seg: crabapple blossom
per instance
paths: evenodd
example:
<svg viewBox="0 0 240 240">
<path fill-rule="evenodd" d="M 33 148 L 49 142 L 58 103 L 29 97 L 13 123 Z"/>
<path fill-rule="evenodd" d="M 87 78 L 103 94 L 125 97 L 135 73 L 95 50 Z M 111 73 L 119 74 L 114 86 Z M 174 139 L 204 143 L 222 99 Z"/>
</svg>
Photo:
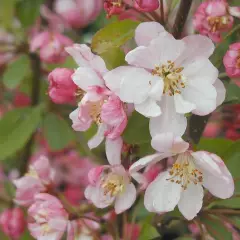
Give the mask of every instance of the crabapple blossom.
<svg viewBox="0 0 240 240">
<path fill-rule="evenodd" d="M 225 55 L 223 59 L 224 67 L 225 65 L 226 73 L 227 73 L 229 77 L 235 78 L 240 77 L 240 42 L 232 44 L 229 47 L 229 49 Z"/>
<path fill-rule="evenodd" d="M 211 40 L 206 37 L 199 35 L 194 35 L 188 36 L 181 40 L 174 39 L 173 36 L 166 32 L 160 24 L 154 23 L 142 23 L 137 27 L 135 37 L 136 42 L 139 46 L 127 54 L 125 59 L 131 66 L 125 66 L 119 67 L 105 74 L 104 78 L 108 87 L 118 95 L 121 100 L 128 103 L 134 103 L 135 110 L 147 117 L 151 117 L 150 126 L 150 131 L 153 136 L 158 131 L 167 131 L 164 127 L 176 129 L 174 131 L 178 132 L 177 136 L 182 136 L 186 128 L 186 120 L 183 114 L 191 112 L 198 115 L 206 115 L 213 111 L 219 105 L 223 102 L 225 95 L 225 89 L 221 81 L 217 79 L 218 75 L 218 71 L 208 59 L 214 50 L 214 46 Z"/>
<path fill-rule="evenodd" d="M 227 2 L 226 0 L 209 0 L 211 1 L 206 1 L 202 3 L 201 3 L 196 12 L 193 21 L 194 27 L 201 33 L 199 34 L 205 35 L 212 39 L 215 42 L 220 42 L 222 39 L 221 33 L 229 31 L 232 28 L 234 20 L 233 16 L 238 17 L 240 17 L 240 7 L 230 7 Z"/>
<path fill-rule="evenodd" d="M 18 240 L 24 231 L 25 227 L 26 222 L 25 224 L 24 214 L 21 208 L 14 208 L 12 209 L 7 209 L 1 213 L 0 218 L 0 225 L 2 229 L 3 232 L 10 238 L 14 240 Z"/>
<path fill-rule="evenodd" d="M 33 52 L 37 51 L 39 48 L 39 51 L 40 57 L 43 62 L 50 63 L 60 63 L 64 62 L 67 56 L 67 54 L 64 50 L 64 48 L 73 44 L 72 40 L 69 38 L 57 32 L 44 31 L 40 33 L 39 33 L 32 38 L 30 42 L 30 51 Z"/>
<path fill-rule="evenodd" d="M 28 214 L 30 217 L 28 224 L 28 228 L 32 236 L 39 240 L 60 240 L 64 233 L 68 223 L 68 214 L 63 207 L 62 203 L 55 197 L 49 194 L 44 193 L 40 193 L 35 196 L 35 201 L 28 210 Z"/>
<path fill-rule="evenodd" d="M 145 12 L 150 12 L 155 10 L 158 9 L 160 4 L 159 5 L 159 0 L 135 0 L 134 3 L 134 7 L 140 11 Z"/>
<path fill-rule="evenodd" d="M 57 14 L 58 14 L 65 20 L 68 25 L 74 28 L 82 28 L 86 26 L 90 23 L 95 20 L 100 13 L 102 9 L 102 4 L 103 0 L 67 0 L 69 1 L 63 0 L 56 0 L 55 3 L 54 8 Z"/>
<path fill-rule="evenodd" d="M 29 169 L 27 173 L 22 177 L 13 181 L 17 189 L 16 190 L 15 202 L 20 205 L 24 206 L 28 206 L 32 204 L 34 201 L 34 196 L 39 193 L 47 190 L 47 188 L 51 183 L 53 181 L 54 173 L 49 164 L 49 160 L 45 157 L 44 156 L 40 156 L 33 164 L 29 166 Z"/>
<path fill-rule="evenodd" d="M 100 227 L 98 223 L 91 220 L 86 220 L 88 219 L 84 220 L 84 224 L 80 221 L 75 220 L 71 221 L 68 222 L 67 231 L 67 240 L 76 240 L 74 239 L 83 240 L 94 240 L 94 237 L 89 229 L 99 229 L 99 227 Z"/>
<path fill-rule="evenodd" d="M 94 168 L 88 173 L 89 181 L 90 185 L 86 188 L 85 193 L 85 197 L 93 203 L 96 207 L 100 208 L 104 208 L 114 204 L 115 212 L 118 214 L 130 208 L 134 202 L 136 198 L 136 189 L 133 183 L 131 183 L 131 178 L 128 172 L 124 168 L 121 164 L 121 153 L 122 143 L 118 142 L 113 148 L 106 148 L 106 154 L 110 165 L 105 165 Z"/>
<path fill-rule="evenodd" d="M 217 197 L 224 199 L 231 197 L 234 191 L 234 183 L 231 175 L 221 158 L 214 154 L 204 151 L 199 151 L 195 152 L 188 150 L 189 144 L 178 137 L 174 137 L 173 133 L 166 133 L 164 137 L 163 133 L 152 138 L 152 147 L 157 150 L 157 153 L 143 158 L 133 164 L 129 170 L 133 177 L 135 172 L 146 166 L 157 162 L 169 156 L 175 156 L 175 162 L 170 170 L 160 173 L 156 179 L 149 185 L 145 193 L 144 204 L 148 211 L 162 213 L 174 210 L 177 205 L 181 213 L 189 220 L 193 219 L 201 209 L 203 201 L 203 185 L 212 194 Z"/>
<path fill-rule="evenodd" d="M 70 114 L 70 118 L 73 122 L 72 128 L 76 131 L 85 131 L 90 128 L 91 125 L 94 121 L 98 126 L 97 134 L 88 142 L 89 148 L 95 148 L 103 141 L 105 136 L 109 139 L 115 140 L 121 135 L 127 124 L 127 116 L 128 106 L 126 105 L 106 87 L 102 76 L 108 71 L 102 58 L 92 53 L 90 48 L 86 45 L 82 44 L 80 45 L 76 44 L 72 47 L 66 48 L 66 51 L 71 55 L 80 66 L 72 76 L 73 81 L 78 87 L 77 93 L 81 100 L 77 109 Z M 109 140 L 108 143 L 112 144 Z"/>
<path fill-rule="evenodd" d="M 106 11 L 107 15 L 108 19 L 109 18 L 113 15 L 118 15 L 124 12 L 125 10 L 125 5 L 122 0 L 104 0 L 104 10 Z"/>
<path fill-rule="evenodd" d="M 77 89 L 77 87 L 73 82 L 71 77 L 74 72 L 73 70 L 65 68 L 55 68 L 48 76 L 49 85 L 48 94 L 52 101 L 58 104 L 70 103 L 74 102 L 75 98 L 75 93 Z"/>
</svg>

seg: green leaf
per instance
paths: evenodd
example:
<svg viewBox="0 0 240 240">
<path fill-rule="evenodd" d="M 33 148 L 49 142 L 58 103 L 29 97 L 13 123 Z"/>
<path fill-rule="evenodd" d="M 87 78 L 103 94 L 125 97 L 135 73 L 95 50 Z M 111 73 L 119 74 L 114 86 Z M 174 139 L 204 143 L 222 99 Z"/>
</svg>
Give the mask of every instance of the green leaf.
<svg viewBox="0 0 240 240">
<path fill-rule="evenodd" d="M 238 140 L 228 148 L 226 152 L 224 153 L 223 158 L 225 159 L 226 165 L 235 180 L 235 195 L 236 193 L 239 194 L 240 192 L 240 170 L 239 172 L 240 166 L 240 150 L 239 152 L 240 146 L 240 140 Z"/>
<path fill-rule="evenodd" d="M 30 110 L 28 110 L 24 116 L 19 117 L 15 116 L 15 119 L 11 122 L 9 123 L 8 128 L 8 132 L 7 136 L 4 134 L 5 137 L 1 138 L 0 141 L 0 146 L 1 160 L 3 160 L 8 157 L 12 155 L 22 148 L 24 147 L 24 146 L 38 126 L 39 123 L 41 119 L 41 116 L 43 108 L 42 106 L 38 106 L 38 107 L 33 108 Z M 0 121 L 0 126 L 2 126 L 7 125 L 6 121 L 9 119 L 9 115 L 5 115 Z M 0 127 L 0 131 L 2 130 Z"/>
<path fill-rule="evenodd" d="M 233 197 L 229 199 L 226 199 L 222 200 L 222 199 L 215 201 L 212 203 L 211 203 L 210 207 L 219 206 L 229 208 L 240 208 L 240 197 Z"/>
<path fill-rule="evenodd" d="M 208 232 L 213 238 L 213 239 L 218 240 L 232 240 L 232 234 L 218 218 L 213 216 L 208 215 L 208 218 L 201 218 L 201 222 L 205 225 Z"/>
<path fill-rule="evenodd" d="M 6 87 L 10 89 L 13 89 L 17 87 L 21 82 L 30 72 L 30 61 L 27 55 L 21 55 L 19 58 L 10 64 L 8 66 L 3 76 L 3 82 Z"/>
<path fill-rule="evenodd" d="M 123 137 L 124 141 L 130 144 L 137 144 L 146 143 L 151 141 L 151 138 L 149 130 L 149 119 L 144 117 L 144 116 L 135 111 L 129 119 L 127 127 L 125 131 L 124 132 Z"/>
<path fill-rule="evenodd" d="M 49 145 L 52 150 L 60 150 L 68 146 L 70 142 L 74 140 L 74 136 L 73 131 L 69 125 L 66 121 L 55 114 L 53 113 L 48 113 L 45 117 L 43 123 L 43 129 L 45 137 Z"/>
<path fill-rule="evenodd" d="M 47 64 L 46 67 L 48 71 L 51 71 L 55 69 L 56 68 L 69 68 L 74 69 L 78 67 L 78 66 L 72 57 L 68 56 L 70 57 L 67 57 L 65 61 L 63 63 L 59 64 Z"/>
<path fill-rule="evenodd" d="M 0 3 L 0 25 L 7 27 L 11 26 L 13 20 L 15 5 L 16 0 L 1 0 Z"/>
<path fill-rule="evenodd" d="M 108 25 L 104 28 L 98 31 L 95 35 L 92 40 L 92 48 L 93 52 L 100 54 L 101 54 L 107 51 L 112 48 L 117 48 L 121 46 L 131 39 L 134 35 L 135 30 L 139 23 L 134 21 L 128 20 L 122 20 L 124 21 L 120 21 L 114 22 Z"/>
<path fill-rule="evenodd" d="M 157 230 L 153 226 L 148 223 L 144 223 L 142 227 L 142 229 L 140 235 L 139 240 L 150 240 L 155 238 L 159 236 L 159 234 Z"/>
<path fill-rule="evenodd" d="M 112 48 L 105 52 L 100 55 L 104 60 L 108 69 L 111 70 L 117 67 L 125 64 L 125 55 L 123 51 L 119 48 Z"/>
<path fill-rule="evenodd" d="M 217 154 L 217 155 L 221 157 L 233 143 L 233 141 L 227 139 L 219 138 L 210 139 L 208 138 L 201 138 L 201 139 L 198 145 L 197 146 L 197 150 L 202 150 Z"/>
<path fill-rule="evenodd" d="M 18 13 L 16 13 L 20 21 L 24 27 L 29 27 L 34 24 L 38 16 L 40 16 L 40 7 L 44 0 L 21 0 L 21 1 L 17 3 L 17 9 L 16 7 L 17 12 Z"/>
<path fill-rule="evenodd" d="M 232 84 L 232 83 L 227 85 L 227 90 L 226 97 L 224 103 L 240 103 L 240 89 L 236 84 Z"/>
</svg>

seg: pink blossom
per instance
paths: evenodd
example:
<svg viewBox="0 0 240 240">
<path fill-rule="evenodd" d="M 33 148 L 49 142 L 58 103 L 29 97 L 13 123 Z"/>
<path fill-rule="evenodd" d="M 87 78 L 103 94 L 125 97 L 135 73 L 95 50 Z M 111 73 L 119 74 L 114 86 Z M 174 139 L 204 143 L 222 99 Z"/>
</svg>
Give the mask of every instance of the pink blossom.
<svg viewBox="0 0 240 240">
<path fill-rule="evenodd" d="M 90 185 L 86 188 L 85 193 L 85 197 L 94 204 L 97 208 L 104 208 L 114 203 L 115 212 L 118 214 L 130 208 L 134 202 L 136 198 L 136 189 L 133 183 L 131 183 L 131 179 L 129 173 L 124 168 L 121 164 L 121 156 L 122 140 L 120 143 L 119 139 L 111 148 L 106 147 L 106 153 L 108 161 L 112 165 L 104 165 L 91 170 L 89 174 L 89 179 Z"/>
<path fill-rule="evenodd" d="M 118 214 L 130 208 L 134 202 L 136 198 L 136 190 L 134 185 L 130 181 L 130 177 L 128 173 L 122 165 L 114 165 L 110 166 L 105 164 L 104 168 L 96 182 L 96 184 L 92 184 L 87 187 L 85 191 L 85 197 L 93 203 L 96 207 L 100 208 L 104 208 L 109 206 L 114 203 L 115 212 Z M 91 183 L 92 181 L 90 178 L 89 180 Z"/>
<path fill-rule="evenodd" d="M 7 209 L 3 212 L 1 213 L 0 218 L 0 224 L 3 232 L 10 238 L 14 240 L 18 240 L 24 231 L 26 223 L 25 222 L 24 215 L 23 211 L 19 208 L 14 208 L 12 209 Z"/>
<path fill-rule="evenodd" d="M 100 13 L 102 8 L 102 4 L 103 0 L 68 0 L 70 1 L 62 0 L 57 0 L 54 7 L 57 14 L 58 13 L 67 23 L 67 24 L 74 28 L 83 28 L 96 19 L 96 18 Z"/>
<path fill-rule="evenodd" d="M 171 133 L 167 133 L 164 135 L 162 134 L 154 136 L 151 143 L 153 148 L 156 149 L 157 153 L 145 157 L 139 160 L 132 165 L 129 170 L 131 175 L 134 177 L 134 173 L 146 166 L 156 163 L 169 156 L 175 156 L 175 162 L 171 169 L 160 173 L 157 177 L 148 187 L 145 193 L 144 204 L 148 211 L 160 213 L 172 211 L 177 206 L 184 217 L 190 220 L 194 218 L 201 209 L 203 201 L 203 185 L 212 194 L 217 197 L 224 199 L 229 198 L 234 194 L 234 182 L 230 172 L 229 172 L 222 159 L 215 154 L 204 151 L 199 151 L 195 152 L 188 150 L 189 144 L 185 142 L 180 138 L 175 136 Z"/>
<path fill-rule="evenodd" d="M 22 177 L 18 179 L 13 181 L 17 189 L 16 190 L 15 202 L 20 205 L 24 206 L 28 206 L 33 203 L 35 195 L 41 192 L 46 192 L 47 188 L 51 183 L 53 179 L 53 172 L 51 168 L 50 169 L 49 161 L 46 157 L 42 156 L 33 163 L 33 164 L 29 166 L 29 169 L 27 173 Z"/>
<path fill-rule="evenodd" d="M 225 55 L 223 59 L 223 62 L 227 73 L 229 77 L 235 78 L 240 77 L 240 42 L 232 44 L 229 47 L 229 49 Z"/>
<path fill-rule="evenodd" d="M 88 143 L 90 148 L 95 148 L 104 140 L 105 136 L 110 139 L 114 140 L 119 137 L 125 128 L 127 123 L 127 117 L 126 112 L 128 111 L 128 107 L 121 102 L 118 97 L 113 95 L 113 94 L 105 85 L 103 75 L 108 71 L 102 58 L 92 53 L 90 48 L 83 44 L 76 44 L 72 47 L 66 48 L 67 52 L 73 57 L 80 67 L 76 70 L 72 76 L 73 81 L 78 87 L 78 94 L 81 99 L 81 101 L 78 108 L 70 114 L 70 118 L 73 122 L 72 128 L 76 131 L 85 131 L 90 128 L 92 123 L 96 123 L 98 126 L 98 130 L 96 134 Z"/>
<path fill-rule="evenodd" d="M 48 239 L 55 240 L 60 240 L 67 227 L 68 221 L 68 215 L 63 206 L 61 202 L 55 197 L 48 194 L 42 193 L 35 196 L 35 200 L 34 204 L 30 206 L 28 210 L 29 220 L 28 227 L 31 235 L 37 239 L 42 240 Z"/>
<path fill-rule="evenodd" d="M 38 34 L 31 39 L 30 45 L 30 49 L 33 53 L 39 49 L 40 55 L 40 57 L 43 62 L 50 63 L 60 63 L 64 62 L 67 56 L 67 54 L 64 50 L 65 47 L 68 46 L 72 45 L 73 43 L 71 39 L 57 32 L 55 32 L 45 31 Z"/>
<path fill-rule="evenodd" d="M 50 82 L 48 93 L 52 101 L 58 104 L 71 103 L 75 100 L 75 93 L 77 89 L 77 87 L 72 80 L 71 76 L 74 72 L 73 70 L 65 68 L 56 68 L 49 74 L 48 78 L 49 84 Z"/>
<path fill-rule="evenodd" d="M 97 230 L 95 229 L 99 229 L 99 225 L 97 222 L 90 220 L 87 219 L 85 220 L 83 225 L 82 221 L 76 221 L 78 220 L 70 221 L 68 222 L 67 233 L 67 240 L 83 239 L 84 240 L 93 240 L 94 238 L 94 237 L 91 232 L 90 229 Z"/>
<path fill-rule="evenodd" d="M 159 5 L 159 0 L 135 0 L 135 2 L 133 3 L 135 3 L 134 7 L 140 11 L 145 12 L 150 12 L 155 10 L 158 9 L 160 4 Z"/>
<path fill-rule="evenodd" d="M 76 186 L 86 187 L 88 183 L 88 178 L 86 173 L 92 168 L 96 166 L 91 159 L 84 157 L 80 157 L 78 153 L 77 152 L 72 150 L 73 151 L 68 152 L 64 154 L 57 155 L 54 159 L 53 163 L 53 167 L 56 173 L 55 174 L 54 182 L 58 184 L 64 183 L 72 185 L 78 185 Z"/>
<path fill-rule="evenodd" d="M 109 18 L 113 15 L 118 15 L 124 12 L 125 10 L 125 4 L 120 0 L 104 0 L 104 10 L 106 11 L 107 15 L 108 19 Z"/>
<path fill-rule="evenodd" d="M 219 42 L 223 39 L 222 38 L 221 34 L 230 30 L 232 27 L 234 19 L 233 18 L 230 14 L 231 14 L 227 1 L 223 0 L 213 0 L 209 1 L 206 1 L 201 4 L 198 8 L 195 14 L 193 22 L 195 28 L 203 35 L 205 35 L 212 39 L 215 42 Z"/>
</svg>

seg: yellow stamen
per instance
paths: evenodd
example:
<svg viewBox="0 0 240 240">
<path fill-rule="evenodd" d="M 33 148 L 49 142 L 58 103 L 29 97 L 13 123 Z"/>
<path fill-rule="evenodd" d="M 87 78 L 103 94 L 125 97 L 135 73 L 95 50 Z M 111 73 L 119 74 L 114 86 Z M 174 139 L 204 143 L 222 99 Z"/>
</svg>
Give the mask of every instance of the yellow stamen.
<svg viewBox="0 0 240 240">
<path fill-rule="evenodd" d="M 194 164 L 192 156 L 190 154 L 186 153 L 187 154 L 181 154 L 177 159 L 177 160 L 170 171 L 169 172 L 171 176 L 168 180 L 167 178 L 168 181 L 174 182 L 178 184 L 181 184 L 182 187 L 185 191 L 187 188 L 188 184 L 193 183 L 196 185 L 199 183 L 202 184 L 203 179 L 202 172 L 197 169 Z"/>
<path fill-rule="evenodd" d="M 162 78 L 163 78 L 164 84 L 164 88 L 163 93 L 165 94 L 169 94 L 167 95 L 172 96 L 175 94 L 179 94 L 181 93 L 180 89 L 183 88 L 185 88 L 185 80 L 183 75 L 182 72 L 184 68 L 182 67 L 175 67 L 175 63 L 171 61 L 167 61 L 167 64 L 163 64 L 162 66 L 156 66 L 154 70 L 152 70 L 152 75 L 156 75 Z"/>
</svg>

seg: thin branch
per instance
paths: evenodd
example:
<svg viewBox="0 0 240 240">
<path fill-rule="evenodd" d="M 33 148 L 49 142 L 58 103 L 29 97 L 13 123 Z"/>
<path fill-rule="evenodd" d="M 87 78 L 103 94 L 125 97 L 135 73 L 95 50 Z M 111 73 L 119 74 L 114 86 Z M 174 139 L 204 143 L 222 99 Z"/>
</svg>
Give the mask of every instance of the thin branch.
<svg viewBox="0 0 240 240">
<path fill-rule="evenodd" d="M 182 32 L 184 28 L 185 23 L 187 19 L 191 6 L 193 0 L 181 0 L 181 1 L 176 17 L 175 22 L 173 26 L 173 31 L 172 33 L 175 38 L 179 39 L 181 36 Z"/>
<path fill-rule="evenodd" d="M 31 63 L 32 74 L 32 80 L 31 99 L 31 105 L 32 107 L 37 106 L 39 102 L 40 92 L 40 87 L 41 67 L 41 62 L 38 55 L 34 53 L 30 53 L 29 55 Z M 34 140 L 35 133 L 33 133 L 31 137 L 27 143 L 24 150 L 22 158 L 22 163 L 20 167 L 20 170 L 22 176 L 27 170 L 29 160 L 31 156 L 31 151 Z"/>
<path fill-rule="evenodd" d="M 163 26 L 165 22 L 164 17 L 164 4 L 163 0 L 160 0 L 160 18 L 161 18 L 160 22 Z"/>
</svg>

